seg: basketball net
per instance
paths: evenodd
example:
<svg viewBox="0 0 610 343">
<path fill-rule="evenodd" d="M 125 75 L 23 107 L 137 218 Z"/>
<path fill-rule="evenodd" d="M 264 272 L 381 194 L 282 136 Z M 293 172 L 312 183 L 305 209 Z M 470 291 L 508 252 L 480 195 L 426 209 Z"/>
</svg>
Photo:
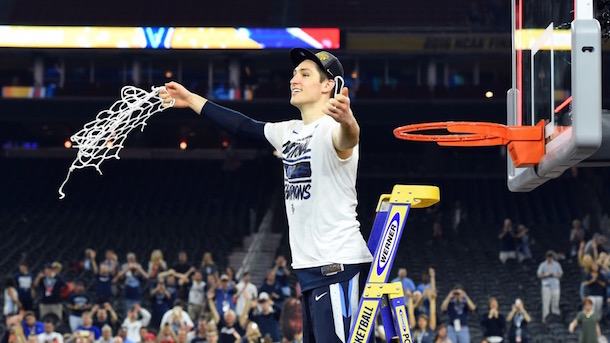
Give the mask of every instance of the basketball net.
<svg viewBox="0 0 610 343">
<path fill-rule="evenodd" d="M 165 87 L 152 87 L 151 93 L 133 86 L 126 86 L 121 89 L 121 99 L 117 101 L 108 109 L 99 112 L 95 119 L 85 124 L 82 129 L 69 138 L 73 143 L 72 148 L 78 149 L 77 156 L 69 168 L 67 176 L 58 190 L 60 200 L 65 197 L 63 189 L 73 171 L 89 167 L 93 167 L 102 175 L 100 167 L 105 160 L 113 158 L 120 159 L 119 154 L 127 137 L 132 130 L 138 127 L 143 131 L 147 120 L 153 115 L 174 105 L 173 98 L 168 107 L 163 107 L 163 101 L 159 96 L 159 91 Z"/>
</svg>

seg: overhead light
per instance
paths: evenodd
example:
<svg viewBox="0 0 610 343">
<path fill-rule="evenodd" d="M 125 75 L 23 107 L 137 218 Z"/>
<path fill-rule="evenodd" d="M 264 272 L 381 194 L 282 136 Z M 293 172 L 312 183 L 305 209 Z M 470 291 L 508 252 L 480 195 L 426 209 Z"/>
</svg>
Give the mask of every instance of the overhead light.
<svg viewBox="0 0 610 343">
<path fill-rule="evenodd" d="M 65 148 L 70 149 L 72 146 L 72 142 L 69 140 L 65 140 L 64 145 Z"/>
<path fill-rule="evenodd" d="M 179 145 L 180 149 L 182 150 L 186 150 L 188 146 L 187 142 L 184 140 L 182 140 Z"/>
</svg>

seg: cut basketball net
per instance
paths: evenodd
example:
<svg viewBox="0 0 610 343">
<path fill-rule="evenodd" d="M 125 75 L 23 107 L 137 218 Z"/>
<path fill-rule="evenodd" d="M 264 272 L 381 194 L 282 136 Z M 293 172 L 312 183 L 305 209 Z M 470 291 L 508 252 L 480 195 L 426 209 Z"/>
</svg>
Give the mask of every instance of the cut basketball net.
<svg viewBox="0 0 610 343">
<path fill-rule="evenodd" d="M 95 119 L 85 124 L 82 129 L 69 138 L 73 143 L 72 148 L 78 148 L 76 159 L 72 163 L 65 179 L 58 190 L 60 199 L 66 197 L 63 188 L 74 170 L 92 167 L 96 169 L 101 176 L 102 173 L 100 166 L 105 160 L 113 158 L 120 159 L 119 154 L 127 137 L 132 130 L 138 127 L 143 131 L 147 120 L 153 115 L 175 105 L 173 98 L 169 105 L 163 106 L 164 102 L 159 96 L 159 91 L 165 87 L 153 87 L 150 92 L 131 86 L 126 86 L 121 89 L 121 99 L 117 101 L 108 109 L 99 112 Z"/>
<path fill-rule="evenodd" d="M 496 123 L 480 122 L 438 122 L 406 125 L 395 129 L 394 134 L 396 138 L 404 140 L 434 142 L 442 146 L 455 146 L 466 147 L 487 146 L 506 145 L 515 167 L 525 167 L 537 165 L 545 154 L 544 121 L 540 121 L 536 126 L 508 126 Z M 421 133 L 432 130 L 441 130 L 445 129 L 452 134 L 442 135 Z"/>
</svg>

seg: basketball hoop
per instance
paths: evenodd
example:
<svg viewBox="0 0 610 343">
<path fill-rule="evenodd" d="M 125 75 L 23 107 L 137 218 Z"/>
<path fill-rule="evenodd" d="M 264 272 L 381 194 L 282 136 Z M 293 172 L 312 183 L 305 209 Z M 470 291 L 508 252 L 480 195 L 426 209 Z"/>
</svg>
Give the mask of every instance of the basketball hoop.
<svg viewBox="0 0 610 343">
<path fill-rule="evenodd" d="M 545 154 L 544 121 L 540 121 L 536 126 L 507 126 L 502 124 L 483 122 L 440 122 L 413 124 L 395 128 L 394 133 L 396 138 L 404 140 L 430 142 L 435 142 L 441 146 L 473 147 L 507 145 L 511 157 L 515 167 L 528 167 L 537 165 Z M 446 130 L 451 134 L 428 134 L 422 133 L 430 130 Z"/>
</svg>

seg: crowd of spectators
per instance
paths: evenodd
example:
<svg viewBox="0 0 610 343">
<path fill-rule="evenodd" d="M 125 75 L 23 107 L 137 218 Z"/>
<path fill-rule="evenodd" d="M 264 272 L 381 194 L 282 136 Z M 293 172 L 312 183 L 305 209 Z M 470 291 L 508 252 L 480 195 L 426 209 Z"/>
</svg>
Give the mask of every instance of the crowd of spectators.
<svg viewBox="0 0 610 343">
<path fill-rule="evenodd" d="M 299 342 L 302 338 L 302 324 L 300 318 L 299 288 L 284 256 L 278 255 L 260 284 L 254 285 L 251 273 L 245 272 L 238 278 L 232 268 L 218 266 L 209 252 L 204 254 L 201 263 L 192 263 L 185 251 L 179 251 L 172 266 L 165 259 L 161 250 L 152 251 L 148 263 L 141 264 L 134 253 L 127 253 L 122 263 L 114 251 L 107 249 L 101 257 L 92 249 L 86 249 L 81 261 L 66 269 L 77 269 L 78 279 L 66 279 L 67 273 L 58 262 L 47 263 L 36 275 L 25 262 L 20 263 L 14 274 L 6 278 L 4 292 L 5 342 L 10 343 L 154 343 L 260 342 Z M 482 331 L 483 342 L 527 342 L 531 340 L 528 325 L 534 321 L 547 325 L 562 315 L 560 306 L 561 284 L 572 280 L 563 280 L 562 263 L 576 263 L 581 269 L 579 311 L 569 324 L 567 331 L 578 334 L 582 342 L 604 341 L 600 325 L 610 318 L 609 294 L 610 258 L 607 252 L 606 235 L 589 233 L 577 219 L 573 222 L 565 255 L 549 250 L 543 256 L 532 256 L 529 230 L 521 224 L 515 232 L 511 219 L 506 218 L 498 236 L 501 266 L 525 264 L 533 266 L 541 288 L 541 302 L 535 305 L 535 299 L 515 298 L 508 309 L 501 308 L 499 299 L 503 294 L 488 294 L 487 303 L 475 302 L 462 284 L 451 285 L 437 279 L 435 268 L 429 268 L 412 280 L 405 267 L 400 265 L 392 282 L 401 282 L 413 337 L 416 342 L 455 343 L 472 342 L 471 329 L 473 320 Z M 385 342 L 383 323 L 379 320 L 375 332 L 378 342 Z M 458 222 L 452 234 L 459 234 L 462 210 L 456 204 Z M 529 315 L 528 307 L 541 306 L 541 317 Z M 545 258 L 539 265 L 532 261 L 537 257 Z M 440 223 L 434 220 L 432 230 Z"/>
<path fill-rule="evenodd" d="M 285 258 L 279 255 L 268 272 L 263 285 L 253 285 L 249 272 L 244 272 L 238 281 L 231 267 L 220 268 L 214 261 L 211 253 L 206 252 L 200 264 L 191 264 L 185 251 L 179 251 L 175 264 L 171 266 L 165 261 L 161 250 L 153 250 L 147 265 L 140 264 L 134 253 L 128 252 L 122 264 L 114 251 L 108 249 L 100 258 L 93 249 L 86 249 L 83 259 L 70 268 L 79 276 L 74 280 L 66 280 L 66 271 L 59 262 L 45 264 L 43 270 L 36 274 L 30 271 L 27 262 L 20 263 L 14 275 L 6 278 L 4 294 L 5 343 L 139 343 L 275 342 L 299 340 L 302 333 L 298 326 L 285 331 L 280 328 L 280 318 L 286 299 L 296 300 L 289 284 L 290 271 Z"/>
</svg>

